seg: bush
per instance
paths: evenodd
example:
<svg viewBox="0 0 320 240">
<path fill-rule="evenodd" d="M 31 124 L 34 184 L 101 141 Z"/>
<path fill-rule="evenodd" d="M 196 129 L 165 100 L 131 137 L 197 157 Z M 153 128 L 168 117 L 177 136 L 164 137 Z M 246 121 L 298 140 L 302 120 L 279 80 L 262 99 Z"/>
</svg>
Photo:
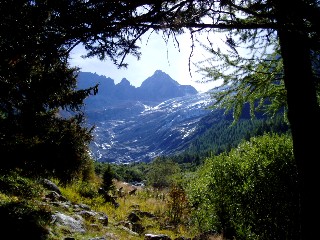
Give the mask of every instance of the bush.
<svg viewBox="0 0 320 240">
<path fill-rule="evenodd" d="M 73 118 L 68 120 L 64 119 L 46 119 L 38 123 L 39 130 L 33 133 L 29 136 L 10 133 L 11 138 L 1 142 L 0 140 L 0 152 L 5 156 L 11 157 L 0 162 L 0 171 L 3 172 L 18 168 L 22 170 L 24 175 L 51 178 L 51 177 L 58 178 L 61 182 L 66 183 L 79 179 L 90 179 L 94 173 L 94 168 L 93 161 L 89 154 L 89 143 L 92 139 L 91 130 L 81 126 L 77 119 Z"/>
<path fill-rule="evenodd" d="M 20 197 L 26 200 L 27 199 L 31 199 L 36 197 L 40 197 L 43 191 L 43 187 L 39 184 L 34 181 L 34 180 L 24 177 L 20 175 L 16 172 L 10 172 L 0 176 L 0 192 L 7 195 Z"/>
<path fill-rule="evenodd" d="M 146 175 L 147 181 L 147 185 L 156 188 L 160 189 L 167 188 L 175 184 L 176 180 L 176 179 L 179 175 L 181 171 L 181 170 L 178 164 L 169 159 L 165 159 L 157 158 L 150 164 L 150 166 L 149 170 Z"/>
<path fill-rule="evenodd" d="M 19 202 L 12 202 L 4 204 L 0 204 L 0 212 L 1 218 L 0 222 L 2 231 L 1 232 L 1 236 L 6 239 L 35 239 L 33 240 L 42 239 L 48 239 L 49 231 L 48 227 L 50 223 L 51 219 L 51 212 L 46 210 L 45 208 L 30 204 L 30 202 L 23 201 Z"/>
<path fill-rule="evenodd" d="M 181 186 L 177 185 L 176 186 L 172 186 L 169 191 L 168 196 L 167 205 L 168 209 L 167 213 L 169 218 L 169 223 L 174 225 L 175 226 L 176 226 L 180 223 L 185 221 L 189 217 L 187 213 L 189 209 L 188 206 L 188 201 L 187 196 L 185 191 Z"/>
<path fill-rule="evenodd" d="M 32 179 L 21 176 L 18 172 L 11 172 L 0 176 L 0 215 L 1 237 L 4 239 L 47 239 L 49 232 L 49 227 L 51 220 L 51 211 L 49 207 L 45 205 L 39 204 L 44 192 L 43 186 L 36 181 Z"/>
<path fill-rule="evenodd" d="M 234 236 L 238 239 L 295 239 L 300 228 L 295 225 L 298 212 L 297 173 L 293 155 L 292 141 L 287 135 L 267 134 L 263 136 L 251 138 L 250 141 L 242 142 L 237 148 L 233 149 L 227 154 L 225 153 L 207 160 L 205 164 L 197 173 L 195 179 L 191 183 L 189 187 L 189 198 L 194 208 L 193 219 L 202 230 L 214 230 L 224 233 L 225 237 L 230 237 Z"/>
</svg>

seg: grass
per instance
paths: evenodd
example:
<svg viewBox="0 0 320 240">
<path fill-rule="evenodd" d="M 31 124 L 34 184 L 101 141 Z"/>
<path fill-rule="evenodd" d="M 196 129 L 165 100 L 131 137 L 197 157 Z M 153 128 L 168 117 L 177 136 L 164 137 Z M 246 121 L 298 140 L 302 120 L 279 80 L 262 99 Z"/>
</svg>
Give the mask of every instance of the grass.
<svg viewBox="0 0 320 240">
<path fill-rule="evenodd" d="M 16 173 L 11 173 L 0 176 L 0 212 L 2 217 L 5 221 L 1 222 L 6 230 L 2 232 L 2 236 L 7 235 L 14 239 L 37 239 L 60 240 L 68 237 L 72 237 L 76 239 L 88 239 L 108 236 L 108 239 L 129 240 L 127 239 L 136 240 L 144 239 L 144 233 L 161 234 L 166 234 L 172 239 L 182 236 L 191 238 L 198 234 L 197 230 L 185 220 L 173 227 L 170 222 L 170 218 L 168 201 L 169 196 L 167 190 L 159 191 L 148 188 L 137 187 L 135 194 L 130 195 L 129 193 L 134 187 L 126 183 L 115 181 L 114 184 L 117 190 L 121 188 L 123 192 L 122 197 L 117 197 L 116 201 L 120 204 L 118 208 L 110 203 L 106 203 L 103 198 L 98 192 L 101 180 L 98 178 L 89 183 L 79 181 L 67 186 L 59 186 L 58 180 L 52 179 L 59 187 L 63 196 L 73 204 L 87 204 L 93 211 L 104 213 L 108 216 L 108 226 L 105 226 L 100 222 L 91 218 L 85 219 L 85 227 L 87 231 L 84 233 L 74 233 L 68 227 L 56 225 L 52 223 L 51 215 L 56 211 L 71 215 L 75 214 L 71 208 L 67 208 L 50 204 L 44 200 L 48 190 L 44 189 L 37 180 L 23 177 Z M 132 233 L 129 229 L 128 217 L 130 213 L 137 209 L 142 212 L 154 215 L 156 217 L 141 217 L 140 223 L 144 229 L 140 235 Z M 30 229 L 33 229 L 35 233 L 32 236 Z M 211 239 L 221 240 L 219 236 Z M 188 219 L 188 216 L 183 216 L 183 219 Z M 118 194 L 115 190 L 114 195 Z"/>
<path fill-rule="evenodd" d="M 94 211 L 107 213 L 109 220 L 108 232 L 114 232 L 115 235 L 120 236 L 120 239 L 144 239 L 144 234 L 139 236 L 131 235 L 122 228 L 123 224 L 128 221 L 128 216 L 133 210 L 137 209 L 142 212 L 146 212 L 152 214 L 157 217 L 153 218 L 145 217 L 141 218 L 141 223 L 145 229 L 144 233 L 165 234 L 172 238 L 175 238 L 183 233 L 185 237 L 191 237 L 190 233 L 182 226 L 175 228 L 177 230 L 169 229 L 164 229 L 165 221 L 167 218 L 167 193 L 164 191 L 156 191 L 152 189 L 137 187 L 137 191 L 133 196 L 128 193 L 135 188 L 134 187 L 126 183 L 115 181 L 114 184 L 117 190 L 121 188 L 124 193 L 122 197 L 117 197 L 117 202 L 119 203 L 119 207 L 115 208 L 112 204 L 104 202 L 103 198 L 99 195 L 89 198 L 81 196 L 77 190 L 80 188 L 76 185 L 65 187 L 60 187 L 62 194 L 72 202 L 77 203 L 83 203 L 89 205 Z"/>
</svg>

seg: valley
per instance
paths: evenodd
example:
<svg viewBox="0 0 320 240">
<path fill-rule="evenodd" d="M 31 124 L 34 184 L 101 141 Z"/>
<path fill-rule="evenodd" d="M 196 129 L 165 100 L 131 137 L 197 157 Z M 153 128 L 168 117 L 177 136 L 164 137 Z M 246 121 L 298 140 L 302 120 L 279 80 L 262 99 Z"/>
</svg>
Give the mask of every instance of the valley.
<svg viewBox="0 0 320 240">
<path fill-rule="evenodd" d="M 199 93 L 190 86 L 182 86 L 172 79 L 165 73 L 158 70 L 154 75 L 147 79 L 142 83 L 141 87 L 137 88 L 127 84 L 124 90 L 124 84 L 125 80 L 118 84 L 114 84 L 111 79 L 87 73 L 80 75 L 80 85 L 88 87 L 88 83 L 92 84 L 99 83 L 100 89 L 98 94 L 87 100 L 85 111 L 89 126 L 95 126 L 94 133 L 94 141 L 90 144 L 91 154 L 95 161 L 122 164 L 126 164 L 134 162 L 149 162 L 155 157 L 162 155 L 168 155 L 178 153 L 186 149 L 191 141 L 199 134 L 198 127 L 198 122 L 212 111 L 206 108 L 212 104 L 209 93 Z M 124 95 L 114 94 L 119 92 L 120 87 Z M 171 93 L 168 95 L 162 94 L 167 92 Z M 141 91 L 145 94 L 138 95 Z"/>
</svg>

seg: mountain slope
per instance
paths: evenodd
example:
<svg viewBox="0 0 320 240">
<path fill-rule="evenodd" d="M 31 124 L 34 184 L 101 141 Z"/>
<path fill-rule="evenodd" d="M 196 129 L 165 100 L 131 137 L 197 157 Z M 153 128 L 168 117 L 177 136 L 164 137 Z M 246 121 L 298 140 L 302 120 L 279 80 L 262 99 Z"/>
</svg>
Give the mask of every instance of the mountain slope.
<svg viewBox="0 0 320 240">
<path fill-rule="evenodd" d="M 94 133 L 95 139 L 91 146 L 93 157 L 98 161 L 103 161 L 119 163 L 139 162 L 142 161 L 147 162 L 160 155 L 169 155 L 184 150 L 198 133 L 198 123 L 202 118 L 211 112 L 205 108 L 211 104 L 210 97 L 206 92 L 201 94 L 189 95 L 183 97 L 173 98 L 155 105 L 148 105 L 140 101 L 123 101 L 118 104 L 110 106 L 106 106 L 102 111 L 87 112 L 90 123 L 96 126 Z"/>
<path fill-rule="evenodd" d="M 232 114 L 225 115 L 222 109 L 210 110 L 206 108 L 214 103 L 208 93 L 197 93 L 195 89 L 190 86 L 182 86 L 163 71 L 157 70 L 154 75 L 148 78 L 137 88 L 133 87 L 126 78 L 116 85 L 112 79 L 90 73 L 80 73 L 79 88 L 84 88 L 99 83 L 100 87 L 99 94 L 86 100 L 85 113 L 90 126 L 96 126 L 93 132 L 94 140 L 89 147 L 94 159 L 101 162 L 109 162 L 121 164 L 135 162 L 148 162 L 159 156 L 168 156 L 183 153 L 197 154 L 204 157 L 209 153 L 218 153 L 238 144 L 241 139 L 256 135 L 272 130 L 273 123 L 265 122 L 266 118 L 263 114 L 257 112 L 257 122 L 251 122 L 249 106 L 245 105 L 240 121 L 232 129 L 230 126 L 233 120 Z M 280 122 L 276 127 L 276 131 L 286 131 L 287 127 Z M 218 87 L 210 91 L 224 91 Z"/>
<path fill-rule="evenodd" d="M 204 93 L 200 95 L 193 86 L 185 85 L 181 85 L 167 74 L 160 70 L 156 70 L 154 74 L 142 82 L 141 86 L 136 88 L 125 78 L 117 84 L 110 78 L 87 72 L 80 72 L 78 76 L 78 89 L 84 89 L 99 84 L 98 90 L 98 94 L 85 100 L 85 112 L 90 126 L 94 125 L 94 140 L 90 147 L 93 157 L 98 161 L 103 161 L 119 163 L 126 163 L 140 161 L 151 161 L 155 156 L 172 154 L 178 151 L 182 151 L 197 134 L 197 122 L 210 111 L 204 109 L 210 104 L 210 96 Z"/>
</svg>

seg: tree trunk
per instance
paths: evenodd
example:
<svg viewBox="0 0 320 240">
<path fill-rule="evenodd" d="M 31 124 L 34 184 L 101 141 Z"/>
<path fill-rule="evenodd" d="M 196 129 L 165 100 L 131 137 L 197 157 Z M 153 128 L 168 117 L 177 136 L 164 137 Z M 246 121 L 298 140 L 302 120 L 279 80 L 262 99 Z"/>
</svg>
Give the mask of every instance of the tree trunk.
<svg viewBox="0 0 320 240">
<path fill-rule="evenodd" d="M 315 79 L 312 72 L 312 66 L 310 52 L 307 39 L 300 31 L 291 31 L 284 28 L 278 30 L 278 34 L 279 38 L 284 67 L 284 77 L 285 87 L 287 91 L 288 116 L 292 132 L 294 155 L 298 169 L 300 193 L 300 217 L 299 222 L 301 233 L 300 239 L 314 239 L 319 233 L 316 224 L 318 222 L 320 201 L 317 191 L 319 189 L 317 172 L 318 174 L 317 163 L 320 159 L 318 150 L 320 133 L 320 112 L 316 95 Z"/>
</svg>

